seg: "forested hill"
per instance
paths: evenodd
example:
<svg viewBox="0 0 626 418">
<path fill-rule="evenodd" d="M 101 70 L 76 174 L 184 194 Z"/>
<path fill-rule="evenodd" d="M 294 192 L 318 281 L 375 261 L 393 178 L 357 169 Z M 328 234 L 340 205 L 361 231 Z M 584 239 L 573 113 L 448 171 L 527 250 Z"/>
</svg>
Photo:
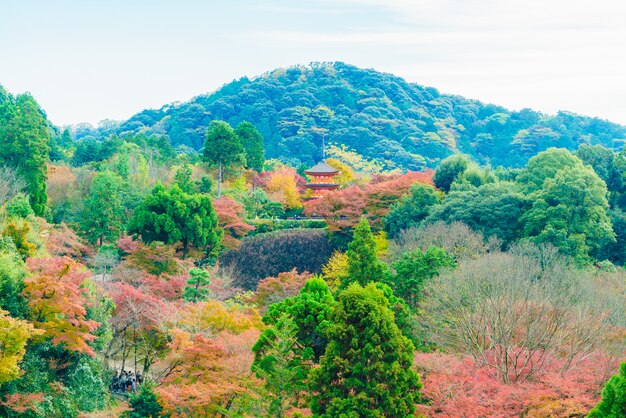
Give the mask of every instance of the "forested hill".
<svg viewBox="0 0 626 418">
<path fill-rule="evenodd" d="M 234 126 L 245 120 L 254 124 L 265 138 L 267 158 L 280 158 L 294 165 L 301 163 L 311 164 L 320 158 L 322 137 L 329 143 L 346 147 L 368 158 L 381 161 L 386 168 L 421 169 L 435 166 L 438 161 L 457 150 L 468 154 L 481 163 L 518 167 L 524 165 L 528 158 L 550 147 L 563 147 L 573 150 L 583 143 L 600 144 L 608 148 L 621 149 L 626 138 L 626 127 L 595 118 L 585 117 L 562 111 L 553 117 L 530 110 L 512 112 L 502 107 L 460 97 L 440 94 L 436 89 L 413 84 L 393 75 L 356 67 L 342 63 L 317 63 L 309 65 L 275 70 L 253 79 L 244 78 L 231 82 L 212 94 L 199 96 L 186 103 L 165 106 L 158 110 L 144 110 L 122 123 L 105 123 L 95 130 L 87 125 L 74 126 L 74 134 L 77 139 L 92 137 L 104 138 L 112 134 L 122 135 L 143 132 L 167 134 L 173 146 L 186 146 L 199 150 L 203 144 L 206 127 L 213 119 L 222 119 Z"/>
</svg>

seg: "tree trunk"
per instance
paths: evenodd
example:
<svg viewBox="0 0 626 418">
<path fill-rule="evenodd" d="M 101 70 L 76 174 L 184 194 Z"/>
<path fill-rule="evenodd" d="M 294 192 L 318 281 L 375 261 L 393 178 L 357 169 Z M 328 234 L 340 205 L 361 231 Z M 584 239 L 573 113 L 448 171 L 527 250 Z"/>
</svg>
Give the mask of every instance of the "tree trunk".
<svg viewBox="0 0 626 418">
<path fill-rule="evenodd" d="M 221 189 L 223 174 L 223 167 L 221 162 L 219 163 L 218 172 L 218 181 L 217 198 L 220 199 L 221 197 Z"/>
</svg>

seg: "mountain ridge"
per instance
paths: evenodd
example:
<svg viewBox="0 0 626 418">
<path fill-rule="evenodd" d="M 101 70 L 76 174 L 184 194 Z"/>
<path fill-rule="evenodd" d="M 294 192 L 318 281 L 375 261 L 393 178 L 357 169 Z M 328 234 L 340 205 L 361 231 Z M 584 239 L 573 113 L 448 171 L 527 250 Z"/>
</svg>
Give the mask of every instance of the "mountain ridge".
<svg viewBox="0 0 626 418">
<path fill-rule="evenodd" d="M 212 93 L 199 94 L 188 101 L 168 104 L 158 109 L 146 109 L 121 122 L 108 121 L 96 128 L 83 125 L 73 125 L 76 139 L 103 139 L 112 134 L 123 136 L 130 134 L 147 133 L 167 135 L 173 145 L 200 149 L 204 141 L 204 131 L 211 120 L 221 119 L 235 125 L 244 120 L 253 123 L 264 137 L 268 158 L 278 158 L 294 165 L 311 164 L 320 159 L 322 138 L 328 143 L 347 147 L 389 169 L 395 168 L 417 170 L 435 166 L 440 160 L 455 152 L 467 153 L 481 163 L 517 167 L 522 165 L 533 155 L 552 146 L 575 149 L 582 144 L 597 144 L 614 149 L 621 149 L 626 141 L 626 127 L 609 121 L 564 111 L 551 116 L 529 109 L 516 111 L 451 94 L 442 94 L 435 88 L 412 83 L 392 74 L 357 67 L 340 62 L 324 63 L 276 69 L 251 78 L 243 77 L 226 84 Z"/>
</svg>

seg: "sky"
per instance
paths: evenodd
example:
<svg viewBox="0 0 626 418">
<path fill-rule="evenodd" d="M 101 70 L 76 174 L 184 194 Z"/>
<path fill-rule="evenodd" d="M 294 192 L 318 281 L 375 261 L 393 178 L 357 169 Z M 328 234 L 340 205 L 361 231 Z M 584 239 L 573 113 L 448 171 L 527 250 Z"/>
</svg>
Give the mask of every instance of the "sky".
<svg viewBox="0 0 626 418">
<path fill-rule="evenodd" d="M 13 94 L 30 91 L 56 125 L 86 122 L 96 125 L 102 119 L 123 120 L 146 108 L 156 108 L 215 90 L 242 75 L 252 77 L 274 69 L 318 61 L 340 61 L 397 75 L 411 82 L 434 87 L 445 93 L 456 94 L 515 109 L 530 108 L 548 113 L 565 110 L 626 124 L 626 3 L 622 0 L 275 0 L 170 0 L 0 0 L 0 83 Z"/>
</svg>

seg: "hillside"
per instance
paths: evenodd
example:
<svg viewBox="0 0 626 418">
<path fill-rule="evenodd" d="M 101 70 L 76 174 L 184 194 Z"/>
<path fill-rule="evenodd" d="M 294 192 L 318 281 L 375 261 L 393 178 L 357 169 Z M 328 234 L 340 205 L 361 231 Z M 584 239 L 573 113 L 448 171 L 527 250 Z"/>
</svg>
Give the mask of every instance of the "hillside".
<svg viewBox="0 0 626 418">
<path fill-rule="evenodd" d="M 320 158 L 322 137 L 330 144 L 344 145 L 368 158 L 379 160 L 388 168 L 419 169 L 435 166 L 438 161 L 456 151 L 467 153 L 480 163 L 519 167 L 535 154 L 550 147 L 576 148 L 581 144 L 600 144 L 608 148 L 621 149 L 626 138 L 626 127 L 602 120 L 564 112 L 549 116 L 527 109 L 517 112 L 457 96 L 440 94 L 436 89 L 409 83 L 397 76 L 338 63 L 319 63 L 271 71 L 253 79 L 244 78 L 231 82 L 212 94 L 198 96 L 186 103 L 167 105 L 157 110 L 145 110 L 120 123 L 110 121 L 95 129 L 87 125 L 74 126 L 76 139 L 144 132 L 167 134 L 174 146 L 184 145 L 199 150 L 203 145 L 205 128 L 213 119 L 224 119 L 233 126 L 244 120 L 252 122 L 265 138 L 267 158 L 280 158 L 294 165 L 301 163 L 311 164 Z"/>
</svg>

